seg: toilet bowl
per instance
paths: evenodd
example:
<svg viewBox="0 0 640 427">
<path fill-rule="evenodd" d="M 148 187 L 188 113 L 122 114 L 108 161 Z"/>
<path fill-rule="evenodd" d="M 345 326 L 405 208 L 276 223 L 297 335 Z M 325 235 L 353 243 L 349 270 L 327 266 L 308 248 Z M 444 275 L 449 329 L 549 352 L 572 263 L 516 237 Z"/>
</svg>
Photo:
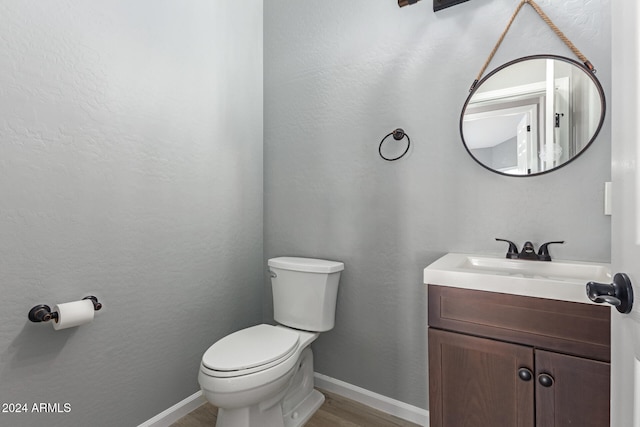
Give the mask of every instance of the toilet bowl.
<svg viewBox="0 0 640 427">
<path fill-rule="evenodd" d="M 305 414 L 300 405 L 313 391 L 313 363 L 310 345 L 319 334 L 290 329 L 280 326 L 262 324 L 239 331 L 224 338 L 209 348 L 203 357 L 198 379 L 204 395 L 209 402 L 218 407 L 218 427 L 248 427 L 253 426 L 276 427 L 292 427 L 301 425 L 314 413 Z M 320 393 L 320 400 L 317 406 L 321 405 L 324 398 Z"/>
<path fill-rule="evenodd" d="M 232 333 L 213 344 L 205 353 L 201 362 L 198 380 L 205 398 L 218 408 L 216 427 L 301 427 L 324 402 L 324 396 L 313 388 L 313 355 L 310 345 L 319 336 L 319 332 L 330 330 L 334 326 L 336 296 L 339 277 L 344 265 L 338 262 L 304 258 L 286 258 L 269 259 L 274 295 L 274 319 L 281 324 L 276 326 L 264 324 L 254 326 Z"/>
</svg>

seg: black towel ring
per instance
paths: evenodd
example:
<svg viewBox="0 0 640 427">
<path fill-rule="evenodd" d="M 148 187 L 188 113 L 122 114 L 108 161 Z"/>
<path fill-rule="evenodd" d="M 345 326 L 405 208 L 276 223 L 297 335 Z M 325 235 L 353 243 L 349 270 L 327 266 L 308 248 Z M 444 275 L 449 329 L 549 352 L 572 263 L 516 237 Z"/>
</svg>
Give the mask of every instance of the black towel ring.
<svg viewBox="0 0 640 427">
<path fill-rule="evenodd" d="M 385 136 L 381 141 L 379 147 L 379 153 L 382 158 L 387 161 L 395 161 L 403 157 L 408 151 L 410 147 L 410 140 L 409 135 L 405 133 L 403 129 L 399 128 L 393 131 Z M 406 137 L 407 141 L 407 146 L 403 153 L 399 156 L 395 158 L 389 158 L 385 157 L 382 153 L 382 146 L 385 141 L 389 136 L 393 136 L 396 141 L 399 141 Z"/>
</svg>

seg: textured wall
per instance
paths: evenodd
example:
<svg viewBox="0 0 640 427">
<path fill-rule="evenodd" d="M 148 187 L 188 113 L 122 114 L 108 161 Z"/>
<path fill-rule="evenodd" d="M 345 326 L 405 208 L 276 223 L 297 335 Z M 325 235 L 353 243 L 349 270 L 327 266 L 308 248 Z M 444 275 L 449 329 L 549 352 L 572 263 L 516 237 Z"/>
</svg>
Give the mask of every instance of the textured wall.
<svg viewBox="0 0 640 427">
<path fill-rule="evenodd" d="M 420 407 L 427 407 L 427 363 L 425 290 L 421 283 L 422 269 L 444 253 L 456 251 L 503 253 L 507 247 L 492 240 L 499 236 L 520 242 L 565 239 L 566 245 L 553 247 L 552 254 L 559 258 L 608 261 L 610 256 L 610 220 L 603 215 L 603 183 L 610 178 L 610 130 L 609 119 L 592 147 L 576 161 L 552 174 L 529 178 L 509 178 L 486 171 L 467 155 L 458 132 L 459 115 L 471 84 L 518 3 L 512 0 L 472 1 L 433 14 L 431 0 L 400 9 L 394 0 L 325 0 L 321 1 L 269 0 L 265 7 L 265 256 L 302 255 L 342 260 L 346 265 L 339 290 L 336 327 L 314 343 L 316 371 Z M 610 8 L 608 0 L 542 0 L 537 2 L 595 65 L 606 93 L 610 88 Z M 492 63 L 492 68 L 518 57 L 545 52 L 574 57 L 528 5 L 521 13 Z M 377 152 L 380 139 L 396 127 L 403 127 L 412 138 L 412 147 L 405 159 L 393 163 L 382 161 Z M 270 302 L 266 298 L 265 313 L 270 314 Z"/>
<path fill-rule="evenodd" d="M 71 413 L 0 415 L 1 426 L 135 426 L 197 391 L 197 374 L 200 358 L 208 346 L 231 331 L 261 321 L 263 285 L 262 246 L 262 0 L 239 2 L 78 1 L 3 0 L 0 4 L 0 272 L 0 402 L 37 403 L 70 403 Z M 25 315 L 34 304 L 64 302 L 95 294 L 105 305 L 90 325 L 55 332 L 50 325 L 29 323 Z"/>
</svg>

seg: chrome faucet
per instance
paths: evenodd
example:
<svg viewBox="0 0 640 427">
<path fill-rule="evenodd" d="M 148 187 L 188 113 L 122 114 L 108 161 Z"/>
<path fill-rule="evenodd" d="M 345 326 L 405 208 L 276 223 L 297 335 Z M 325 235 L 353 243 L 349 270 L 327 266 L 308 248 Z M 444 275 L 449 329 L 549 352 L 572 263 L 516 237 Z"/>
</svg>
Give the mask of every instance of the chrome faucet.
<svg viewBox="0 0 640 427">
<path fill-rule="evenodd" d="M 505 239 L 495 238 L 496 241 L 502 241 L 510 244 L 505 258 L 514 259 L 532 260 L 543 261 L 551 261 L 551 257 L 548 250 L 548 246 L 551 244 L 563 244 L 565 241 L 553 241 L 542 244 L 539 249 L 537 254 L 536 254 L 533 243 L 529 241 L 525 242 L 520 253 L 516 244 L 511 241 Z"/>
</svg>

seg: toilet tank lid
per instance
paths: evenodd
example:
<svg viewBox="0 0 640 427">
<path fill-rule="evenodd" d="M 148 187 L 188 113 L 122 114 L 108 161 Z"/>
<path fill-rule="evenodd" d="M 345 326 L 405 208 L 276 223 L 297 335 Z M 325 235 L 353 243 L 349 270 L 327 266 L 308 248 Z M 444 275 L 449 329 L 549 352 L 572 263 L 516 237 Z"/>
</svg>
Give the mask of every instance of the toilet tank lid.
<svg viewBox="0 0 640 427">
<path fill-rule="evenodd" d="M 268 259 L 268 265 L 271 267 L 294 271 L 318 273 L 334 273 L 344 270 L 344 264 L 341 262 L 326 260 L 309 258 L 293 257 L 280 257 L 276 258 Z"/>
</svg>

